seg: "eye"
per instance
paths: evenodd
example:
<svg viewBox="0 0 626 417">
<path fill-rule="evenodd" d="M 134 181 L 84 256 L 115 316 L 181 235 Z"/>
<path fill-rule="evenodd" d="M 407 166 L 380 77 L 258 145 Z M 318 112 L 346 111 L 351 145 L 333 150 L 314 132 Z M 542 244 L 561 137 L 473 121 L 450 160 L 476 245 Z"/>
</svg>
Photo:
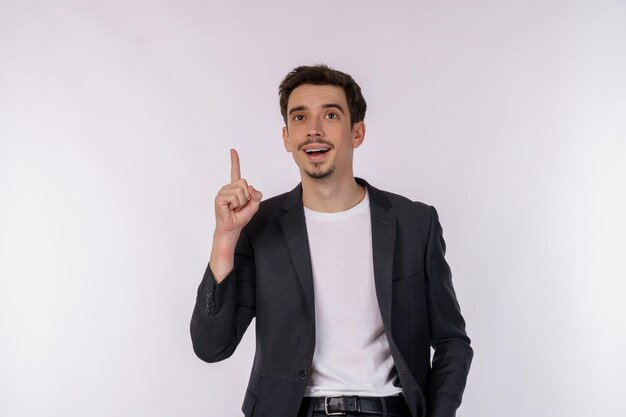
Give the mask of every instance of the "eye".
<svg viewBox="0 0 626 417">
<path fill-rule="evenodd" d="M 331 119 L 337 119 L 338 117 L 337 113 L 331 112 L 327 114 L 327 117 Z"/>
<path fill-rule="evenodd" d="M 304 120 L 304 116 L 300 114 L 293 116 L 293 120 L 297 121 L 301 121 Z"/>
</svg>

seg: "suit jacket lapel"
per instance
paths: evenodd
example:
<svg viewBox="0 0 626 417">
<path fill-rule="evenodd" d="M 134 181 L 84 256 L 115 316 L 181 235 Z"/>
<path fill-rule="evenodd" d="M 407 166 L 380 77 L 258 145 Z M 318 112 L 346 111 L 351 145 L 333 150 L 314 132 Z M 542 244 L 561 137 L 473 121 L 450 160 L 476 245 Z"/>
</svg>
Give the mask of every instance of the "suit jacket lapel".
<svg viewBox="0 0 626 417">
<path fill-rule="evenodd" d="M 396 231 L 396 218 L 388 211 L 391 206 L 389 201 L 381 191 L 371 185 L 361 178 L 355 178 L 358 183 L 366 186 L 369 193 L 372 236 L 373 262 L 375 281 L 375 286 L 382 320 L 384 325 L 387 330 L 391 330 L 392 281 L 394 252 Z"/>
<path fill-rule="evenodd" d="M 281 226 L 287 245 L 293 263 L 312 317 L 314 318 L 314 294 L 312 272 L 312 267 L 302 199 L 302 188 L 301 183 L 288 193 L 283 203 L 282 207 L 285 212 L 280 219 Z"/>
</svg>

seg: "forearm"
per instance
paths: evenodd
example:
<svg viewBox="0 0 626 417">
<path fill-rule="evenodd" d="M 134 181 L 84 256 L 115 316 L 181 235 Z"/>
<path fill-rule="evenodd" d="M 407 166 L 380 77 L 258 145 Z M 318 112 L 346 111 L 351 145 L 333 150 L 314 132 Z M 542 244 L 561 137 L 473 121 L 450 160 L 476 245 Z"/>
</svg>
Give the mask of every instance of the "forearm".
<svg viewBox="0 0 626 417">
<path fill-rule="evenodd" d="M 465 321 L 462 315 L 452 282 L 452 276 L 450 268 L 445 259 L 446 246 L 443 237 L 443 230 L 439 221 L 437 212 L 433 206 L 431 214 L 431 227 L 426 257 L 426 268 L 428 299 L 428 309 L 431 337 L 431 344 L 435 351 L 432 364 L 427 383 L 426 390 L 428 417 L 454 417 L 457 409 L 461 404 L 463 394 L 473 355 L 473 350 L 470 345 L 471 342 L 465 331 Z"/>
<path fill-rule="evenodd" d="M 231 276 L 220 286 L 225 291 L 219 303 L 219 313 L 216 312 L 216 305 L 215 294 L 218 286 L 211 271 L 211 266 L 207 266 L 203 279 L 198 288 L 196 300 L 190 326 L 191 337 L 194 351 L 199 358 L 207 362 L 214 362 L 222 360 L 230 356 L 234 350 L 233 328 L 234 313 L 233 309 L 235 294 L 235 288 L 227 288 L 235 279 Z"/>
<path fill-rule="evenodd" d="M 213 263 L 208 265 L 198 289 L 190 326 L 191 335 L 194 351 L 199 358 L 207 362 L 215 362 L 228 358 L 236 348 L 255 313 L 255 280 L 254 259 L 251 248 L 244 233 L 238 240 L 232 267 L 222 278 L 218 284 L 213 271 Z"/>
<path fill-rule="evenodd" d="M 454 417 L 457 409 L 460 407 L 473 355 L 473 351 L 469 344 L 469 339 L 462 337 L 447 340 L 438 344 L 435 348 L 435 352 L 433 356 L 432 368 L 427 381 L 426 393 L 428 417 Z"/>
</svg>

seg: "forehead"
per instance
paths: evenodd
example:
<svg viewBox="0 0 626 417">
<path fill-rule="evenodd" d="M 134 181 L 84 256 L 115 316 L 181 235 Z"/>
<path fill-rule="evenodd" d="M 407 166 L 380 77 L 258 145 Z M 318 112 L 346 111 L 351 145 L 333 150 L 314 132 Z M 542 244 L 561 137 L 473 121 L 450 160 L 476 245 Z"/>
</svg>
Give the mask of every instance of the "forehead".
<svg viewBox="0 0 626 417">
<path fill-rule="evenodd" d="M 320 85 L 304 84 L 295 88 L 292 92 L 289 97 L 287 108 L 298 106 L 314 107 L 329 103 L 342 104 L 347 107 L 347 102 L 344 90 L 340 87 L 332 85 Z"/>
</svg>

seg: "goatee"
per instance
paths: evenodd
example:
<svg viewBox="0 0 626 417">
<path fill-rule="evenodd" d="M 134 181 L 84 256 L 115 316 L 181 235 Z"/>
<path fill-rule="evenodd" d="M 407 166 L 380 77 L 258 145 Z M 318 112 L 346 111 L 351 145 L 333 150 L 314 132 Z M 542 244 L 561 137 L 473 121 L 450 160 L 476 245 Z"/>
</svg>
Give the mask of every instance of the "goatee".
<svg viewBox="0 0 626 417">
<path fill-rule="evenodd" d="M 327 171 L 315 172 L 310 172 L 306 170 L 305 171 L 307 175 L 311 178 L 321 180 L 319 179 L 324 179 L 329 177 L 333 174 L 334 168 L 330 167 Z"/>
</svg>

